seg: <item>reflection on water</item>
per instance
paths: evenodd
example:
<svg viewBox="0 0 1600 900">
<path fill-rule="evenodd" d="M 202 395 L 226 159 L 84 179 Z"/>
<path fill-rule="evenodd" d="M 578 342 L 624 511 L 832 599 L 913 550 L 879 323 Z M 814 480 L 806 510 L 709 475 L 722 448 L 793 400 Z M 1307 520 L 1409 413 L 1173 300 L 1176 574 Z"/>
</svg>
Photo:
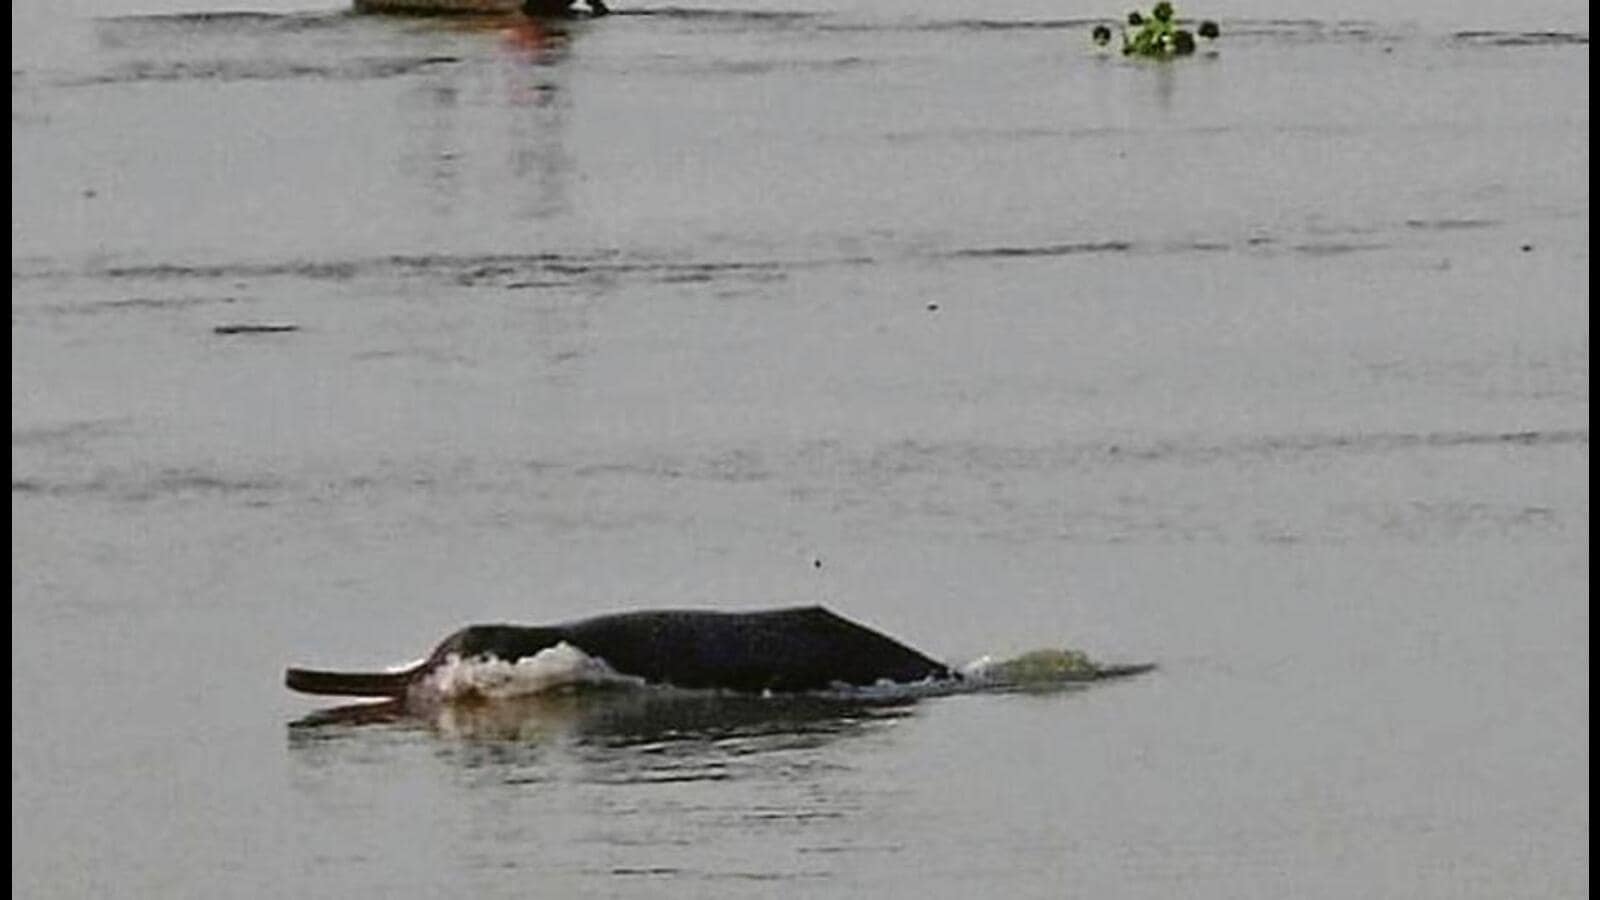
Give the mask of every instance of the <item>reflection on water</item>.
<svg viewBox="0 0 1600 900">
<path fill-rule="evenodd" d="M 327 831 L 327 810 L 353 805 L 380 819 L 384 812 L 425 820 L 418 826 L 431 837 L 419 852 L 441 867 L 439 877 L 471 880 L 516 870 L 536 872 L 553 896 L 587 895 L 598 877 L 612 894 L 634 880 L 644 887 L 769 883 L 836 878 L 841 865 L 903 853 L 909 839 L 892 827 L 892 812 L 907 796 L 906 787 L 873 775 L 871 759 L 894 742 L 882 740 L 912 717 L 910 704 L 790 696 L 768 698 L 652 690 L 551 694 L 516 702 L 438 710 L 427 716 L 337 724 L 331 711 L 289 727 L 292 797 L 313 813 L 306 826 L 335 852 L 359 839 Z M 361 858 L 332 860 L 346 873 L 369 865 Z"/>
<path fill-rule="evenodd" d="M 577 161 L 573 140 L 574 47 L 587 23 L 531 20 L 521 16 L 456 19 L 402 19 L 327 13 L 245 15 L 160 15 L 99 19 L 83 27 L 94 53 L 75 68 L 19 70 L 21 116 L 39 123 L 18 140 L 32 196 L 20 239 L 31 255 L 64 253 L 68 265 L 77 265 L 86 246 L 115 248 L 119 257 L 158 260 L 227 258 L 237 249 L 256 260 L 280 260 L 357 246 L 378 255 L 465 247 L 545 250 L 571 231 L 549 223 L 573 216 Z M 78 156 L 49 152 L 45 122 L 71 131 L 60 139 L 86 150 Z M 173 135 L 179 149 L 159 154 L 140 150 L 152 135 Z M 102 107 L 110 112 L 80 117 L 72 112 Z"/>
<path fill-rule="evenodd" d="M 910 715 L 914 699 L 807 695 L 760 696 L 651 688 L 590 688 L 574 691 L 557 691 L 485 702 L 455 702 L 409 709 L 403 701 L 356 704 L 319 710 L 289 724 L 290 746 L 347 734 L 359 726 L 384 725 L 432 731 L 446 737 L 480 741 L 543 741 L 559 738 L 608 746 L 626 746 L 659 742 L 713 740 L 736 738 L 805 738 L 845 736 L 879 723 Z"/>
<path fill-rule="evenodd" d="M 1164 111 L 1170 111 L 1173 105 L 1176 88 L 1176 76 L 1172 65 L 1158 64 L 1153 66 L 1155 81 L 1155 93 L 1160 108 Z"/>
<path fill-rule="evenodd" d="M 289 725 L 288 748 L 314 769 L 377 758 L 390 760 L 397 740 L 402 753 L 434 757 L 462 770 L 489 769 L 496 784 L 546 783 L 574 765 L 573 780 L 600 785 L 662 785 L 769 777 L 772 769 L 796 766 L 796 752 L 807 758 L 836 744 L 880 731 L 913 715 L 912 701 L 803 696 L 760 697 L 650 688 L 557 692 L 485 703 L 452 703 L 421 711 L 408 711 L 399 703 L 363 704 L 320 710 Z"/>
<path fill-rule="evenodd" d="M 436 66 L 421 72 L 418 82 L 401 96 L 409 140 L 399 159 L 401 175 L 426 184 L 430 211 L 435 218 L 447 220 L 472 215 L 483 194 L 505 192 L 513 205 L 509 218 L 516 223 L 550 218 L 571 211 L 568 187 L 575 165 L 564 138 L 568 129 L 567 88 L 561 66 L 570 57 L 572 33 L 564 23 L 516 16 L 430 22 L 431 26 L 468 38 L 487 33 L 499 35 L 490 65 Z M 485 134 L 502 133 L 499 140 L 485 141 Z"/>
</svg>

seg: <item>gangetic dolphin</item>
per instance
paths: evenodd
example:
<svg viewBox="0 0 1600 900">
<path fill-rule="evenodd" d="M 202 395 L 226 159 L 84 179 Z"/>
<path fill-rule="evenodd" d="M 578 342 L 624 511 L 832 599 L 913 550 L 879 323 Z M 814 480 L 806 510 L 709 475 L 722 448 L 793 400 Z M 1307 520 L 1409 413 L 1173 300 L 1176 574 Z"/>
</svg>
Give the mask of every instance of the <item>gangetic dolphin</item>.
<svg viewBox="0 0 1600 900">
<path fill-rule="evenodd" d="M 648 611 L 602 616 L 554 626 L 472 625 L 450 635 L 421 663 L 398 672 L 354 673 L 288 668 L 285 683 L 293 690 L 312 694 L 403 698 L 432 673 L 454 660 L 493 659 L 513 663 L 565 643 L 604 663 L 618 674 L 682 688 L 716 688 L 747 692 L 789 692 L 821 690 L 841 684 L 857 686 L 961 679 L 960 673 L 884 635 L 816 606 L 741 613 L 684 610 Z"/>
</svg>

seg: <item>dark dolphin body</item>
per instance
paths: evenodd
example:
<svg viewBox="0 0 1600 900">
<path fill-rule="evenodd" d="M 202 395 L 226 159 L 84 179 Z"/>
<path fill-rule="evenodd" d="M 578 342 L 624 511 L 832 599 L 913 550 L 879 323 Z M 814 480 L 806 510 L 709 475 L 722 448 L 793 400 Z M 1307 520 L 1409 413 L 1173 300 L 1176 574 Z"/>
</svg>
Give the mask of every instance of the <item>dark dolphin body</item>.
<svg viewBox="0 0 1600 900">
<path fill-rule="evenodd" d="M 449 636 L 422 663 L 408 670 L 389 673 L 343 673 L 291 668 L 286 671 L 286 686 L 299 692 L 328 695 L 405 697 L 411 687 L 453 656 L 463 659 L 491 657 L 510 662 L 532 656 L 563 641 L 604 662 L 619 673 L 681 688 L 718 688 L 750 692 L 789 692 L 825 689 L 839 683 L 862 686 L 884 682 L 909 683 L 932 679 L 958 679 L 960 674 L 889 637 L 838 616 L 820 606 L 745 613 L 682 610 L 638 612 L 603 616 L 555 626 L 472 625 Z"/>
</svg>

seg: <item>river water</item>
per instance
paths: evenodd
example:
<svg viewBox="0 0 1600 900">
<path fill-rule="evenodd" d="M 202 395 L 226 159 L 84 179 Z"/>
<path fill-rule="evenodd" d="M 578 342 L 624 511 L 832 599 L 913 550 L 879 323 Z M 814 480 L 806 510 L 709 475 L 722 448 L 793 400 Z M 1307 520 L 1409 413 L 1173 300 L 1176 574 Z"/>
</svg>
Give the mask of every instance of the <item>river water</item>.
<svg viewBox="0 0 1600 900">
<path fill-rule="evenodd" d="M 1062 2 L 615 1 L 613 18 L 555 23 L 387 19 L 273 0 L 227 16 L 195 0 L 28 3 L 13 6 L 13 893 L 28 897 L 482 896 L 1587 897 L 1589 884 L 1589 28 L 1587 3 L 1217 2 L 1223 39 L 1175 65 L 1097 54 L 1088 29 L 1121 7 Z M 367 668 L 413 659 L 468 621 L 548 622 L 641 607 L 756 608 L 817 602 L 952 662 L 1054 646 L 1161 667 L 1150 675 L 1084 689 L 858 704 L 821 699 L 549 700 L 424 723 L 290 727 L 318 705 L 281 687 L 285 664 Z M 217 334 L 220 325 L 295 324 L 294 332 Z"/>
</svg>

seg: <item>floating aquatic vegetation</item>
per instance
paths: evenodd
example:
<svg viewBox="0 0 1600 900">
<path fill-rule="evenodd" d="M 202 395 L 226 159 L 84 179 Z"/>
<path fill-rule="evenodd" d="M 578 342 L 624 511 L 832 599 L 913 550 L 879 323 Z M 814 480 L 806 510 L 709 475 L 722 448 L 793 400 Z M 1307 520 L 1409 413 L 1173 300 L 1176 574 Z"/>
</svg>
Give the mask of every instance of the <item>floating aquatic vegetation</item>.
<svg viewBox="0 0 1600 900">
<path fill-rule="evenodd" d="M 1123 54 L 1152 58 L 1167 58 L 1190 55 L 1197 49 L 1196 35 L 1207 40 L 1215 40 L 1220 34 L 1220 28 L 1215 21 L 1207 20 L 1201 21 L 1194 32 L 1180 26 L 1173 4 L 1164 1 L 1155 4 L 1148 17 L 1135 9 L 1128 14 L 1125 26 L 1120 26 Z M 1097 46 L 1108 46 L 1112 37 L 1112 29 L 1106 25 L 1097 25 L 1091 34 Z"/>
</svg>

